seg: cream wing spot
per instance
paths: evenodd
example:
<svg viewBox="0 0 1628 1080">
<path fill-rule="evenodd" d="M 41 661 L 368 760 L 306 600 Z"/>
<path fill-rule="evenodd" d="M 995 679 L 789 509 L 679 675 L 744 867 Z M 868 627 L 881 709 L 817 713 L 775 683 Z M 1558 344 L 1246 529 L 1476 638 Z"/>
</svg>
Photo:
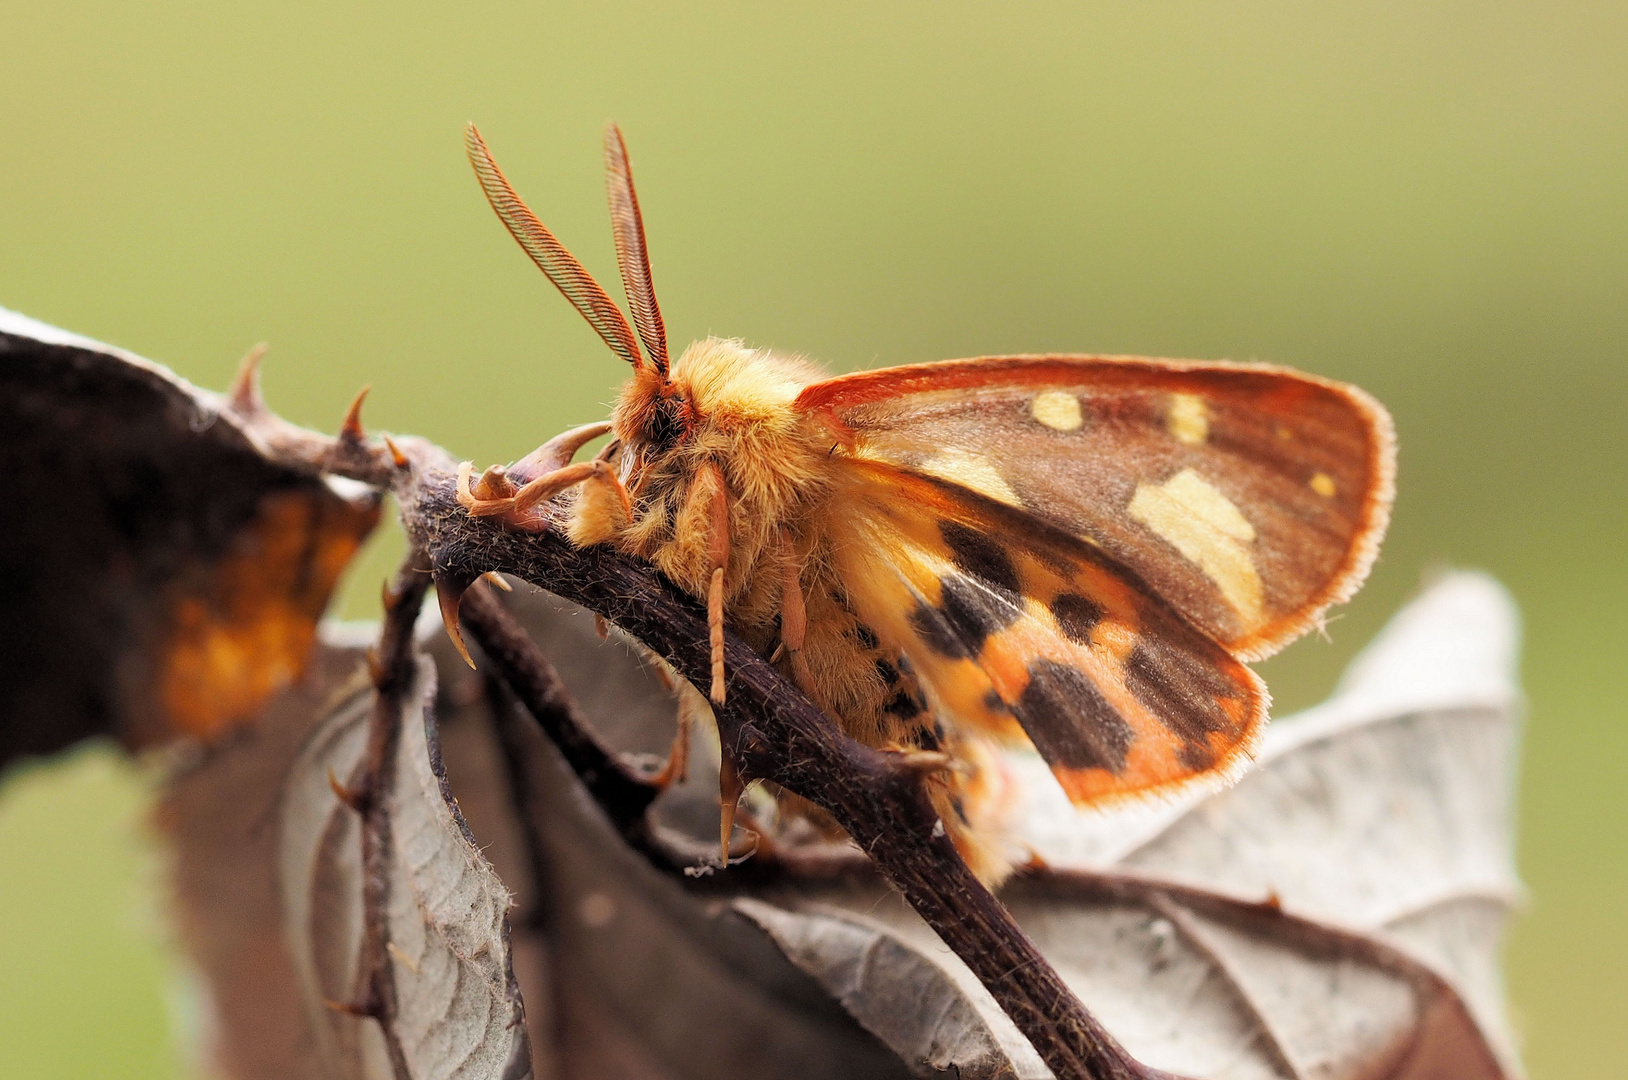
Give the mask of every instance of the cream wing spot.
<svg viewBox="0 0 1628 1080">
<path fill-rule="evenodd" d="M 1334 480 L 1323 472 L 1315 472 L 1309 480 L 1309 485 L 1313 492 L 1326 499 L 1331 498 L 1335 495 L 1337 489 Z"/>
<path fill-rule="evenodd" d="M 1196 394 L 1176 393 L 1171 395 L 1171 401 L 1167 418 L 1167 428 L 1173 437 L 1187 445 L 1201 445 L 1207 440 L 1209 429 L 1209 415 L 1207 406 L 1203 398 Z"/>
<path fill-rule="evenodd" d="M 1048 390 L 1040 392 L 1031 402 L 1030 411 L 1034 419 L 1041 424 L 1056 431 L 1065 432 L 1078 430 L 1083 424 L 1082 410 L 1077 396 L 1059 390 Z"/>
<path fill-rule="evenodd" d="M 930 475 L 959 484 L 997 501 L 1015 507 L 1023 505 L 1020 499 L 995 466 L 982 456 L 961 449 L 947 449 L 923 462 L 920 469 Z"/>
<path fill-rule="evenodd" d="M 1191 468 L 1182 470 L 1163 484 L 1139 484 L 1126 510 L 1129 515 L 1176 548 L 1186 558 L 1195 564 L 1214 584 L 1248 627 L 1260 624 L 1263 614 L 1263 586 L 1248 546 L 1255 540 L 1255 529 L 1228 498 Z"/>
</svg>

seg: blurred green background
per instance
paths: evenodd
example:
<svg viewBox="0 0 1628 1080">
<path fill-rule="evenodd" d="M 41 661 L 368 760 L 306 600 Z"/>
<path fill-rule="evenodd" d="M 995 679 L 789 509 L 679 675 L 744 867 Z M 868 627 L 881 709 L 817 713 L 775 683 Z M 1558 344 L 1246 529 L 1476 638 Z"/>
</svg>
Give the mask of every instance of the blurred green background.
<svg viewBox="0 0 1628 1080">
<path fill-rule="evenodd" d="M 1400 496 L 1392 533 L 1371 584 L 1330 631 L 1264 666 L 1283 714 L 1321 698 L 1346 660 L 1437 564 L 1486 567 L 1512 587 L 1528 619 L 1524 674 L 1532 702 L 1522 778 L 1520 856 L 1532 903 L 1510 937 L 1508 980 L 1532 1075 L 1542 1080 L 1617 1077 L 1628 1054 L 1628 659 L 1628 106 L 1628 6 L 1588 3 L 1009 5 L 510 5 L 66 3 L 0 7 L 0 304 L 136 351 L 221 389 L 249 344 L 271 341 L 264 382 L 272 405 L 294 420 L 332 429 L 355 388 L 372 382 L 368 425 L 424 434 L 477 461 L 509 460 L 562 427 L 600 417 L 623 369 L 513 245 L 485 206 L 461 153 L 460 125 L 473 118 L 531 205 L 608 285 L 615 279 L 597 143 L 607 119 L 624 125 L 637 171 L 661 298 L 675 345 L 710 331 L 816 356 L 837 370 L 1001 351 L 1067 350 L 1272 360 L 1360 383 L 1390 405 L 1401 432 Z M 147 780 L 111 753 L 96 749 L 11 775 L 0 792 L 0 1062 L 12 1077 L 177 1077 L 188 1069 L 165 1021 L 185 1009 L 166 955 L 154 856 L 139 828 Z M 343 609 L 369 615 L 397 542 L 385 537 L 352 576 Z"/>
</svg>

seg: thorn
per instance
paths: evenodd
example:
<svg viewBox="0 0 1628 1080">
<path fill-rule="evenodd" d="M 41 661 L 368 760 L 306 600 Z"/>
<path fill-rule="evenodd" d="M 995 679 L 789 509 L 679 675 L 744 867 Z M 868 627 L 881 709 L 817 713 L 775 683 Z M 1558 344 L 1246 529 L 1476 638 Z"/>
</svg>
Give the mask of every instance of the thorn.
<svg viewBox="0 0 1628 1080">
<path fill-rule="evenodd" d="M 324 999 L 324 1005 L 332 1011 L 359 1018 L 374 1018 L 379 1010 L 370 1002 L 357 1003 L 336 1001 L 331 999 Z"/>
<path fill-rule="evenodd" d="M 722 865 L 727 866 L 729 862 L 729 851 L 737 805 L 744 791 L 745 787 L 735 766 L 726 749 L 720 758 L 720 800 L 721 813 L 720 832 Z"/>
<path fill-rule="evenodd" d="M 371 682 L 376 689 L 384 683 L 385 672 L 380 660 L 375 646 L 370 645 L 366 652 L 366 661 Z"/>
<path fill-rule="evenodd" d="M 505 580 L 501 574 L 496 571 L 490 571 L 482 575 L 482 579 L 492 586 L 506 593 L 513 593 L 513 587 Z"/>
<path fill-rule="evenodd" d="M 589 441 L 607 433 L 613 428 L 609 422 L 602 421 L 573 429 L 556 436 L 510 466 L 508 471 L 509 475 L 522 485 L 538 477 L 557 470 L 570 463 L 576 452 Z"/>
<path fill-rule="evenodd" d="M 341 803 L 353 811 L 359 814 L 365 813 L 365 801 L 363 791 L 359 789 L 351 789 L 339 780 L 333 769 L 329 768 L 327 775 L 330 788 Z"/>
<path fill-rule="evenodd" d="M 388 435 L 384 435 L 383 439 L 392 457 L 394 466 L 398 468 L 406 468 L 409 464 L 409 460 Z"/>
<path fill-rule="evenodd" d="M 265 342 L 260 342 L 250 348 L 243 358 L 229 393 L 231 407 L 240 414 L 253 415 L 265 410 L 265 405 L 260 389 L 260 363 L 270 346 Z"/>
<path fill-rule="evenodd" d="M 400 594 L 394 587 L 391 580 L 387 578 L 381 583 L 381 601 L 384 612 L 389 614 L 400 600 Z"/>
<path fill-rule="evenodd" d="M 365 441 L 365 433 L 361 421 L 361 411 L 363 403 L 371 388 L 369 384 L 363 387 L 355 396 L 347 410 L 339 432 L 339 438 L 342 442 L 359 443 Z"/>
<path fill-rule="evenodd" d="M 436 574 L 434 580 L 440 609 L 447 634 L 455 648 L 472 670 L 476 666 L 462 636 L 459 620 L 459 610 L 467 585 L 453 580 L 448 575 Z"/>
</svg>

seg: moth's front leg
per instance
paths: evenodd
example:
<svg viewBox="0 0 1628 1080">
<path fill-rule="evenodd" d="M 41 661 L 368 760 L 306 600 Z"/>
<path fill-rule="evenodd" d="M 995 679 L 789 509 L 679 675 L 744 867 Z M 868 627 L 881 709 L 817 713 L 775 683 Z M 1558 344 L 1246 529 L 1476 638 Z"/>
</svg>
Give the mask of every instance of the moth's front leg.
<svg viewBox="0 0 1628 1080">
<path fill-rule="evenodd" d="M 571 459 L 582 446 L 612 429 L 608 422 L 600 422 L 573 429 L 553 438 L 510 467 L 492 466 L 472 482 L 473 466 L 469 461 L 461 464 L 458 475 L 457 498 L 471 516 L 494 518 L 505 527 L 530 532 L 542 532 L 548 528 L 549 516 L 540 504 L 570 487 L 587 482 L 603 485 L 615 493 L 627 514 L 631 518 L 631 498 L 607 460 L 612 447 L 589 462 L 571 463 Z"/>
</svg>

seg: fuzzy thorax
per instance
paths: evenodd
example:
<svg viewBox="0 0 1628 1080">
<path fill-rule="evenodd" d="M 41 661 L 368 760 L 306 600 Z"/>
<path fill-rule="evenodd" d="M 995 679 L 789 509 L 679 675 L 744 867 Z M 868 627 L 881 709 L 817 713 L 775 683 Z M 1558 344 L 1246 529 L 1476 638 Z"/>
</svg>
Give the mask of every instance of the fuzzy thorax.
<svg viewBox="0 0 1628 1080">
<path fill-rule="evenodd" d="M 806 361 L 748 348 L 739 341 L 710 338 L 692 344 L 673 365 L 667 379 L 649 367 L 639 369 L 622 387 L 612 420 L 621 443 L 624 477 L 635 496 L 631 522 L 609 491 L 586 490 L 574 509 L 567 534 L 579 545 L 607 542 L 650 561 L 690 593 L 704 596 L 710 573 L 704 478 L 715 468 L 725 484 L 729 501 L 730 556 L 724 582 L 733 620 L 747 627 L 773 618 L 773 598 L 783 545 L 800 540 L 811 513 L 829 486 L 829 466 L 823 434 L 791 407 L 799 391 L 823 374 Z"/>
</svg>

